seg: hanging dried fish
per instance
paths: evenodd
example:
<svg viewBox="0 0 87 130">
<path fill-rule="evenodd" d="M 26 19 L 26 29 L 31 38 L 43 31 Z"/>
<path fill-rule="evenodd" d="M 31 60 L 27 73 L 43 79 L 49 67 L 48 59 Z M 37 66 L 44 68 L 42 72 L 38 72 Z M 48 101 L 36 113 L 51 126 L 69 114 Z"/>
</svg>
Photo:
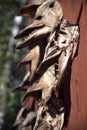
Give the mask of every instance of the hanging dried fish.
<svg viewBox="0 0 87 130">
<path fill-rule="evenodd" d="M 63 21 L 60 26 L 60 27 L 59 31 L 58 29 L 54 29 L 54 30 L 51 34 L 49 40 L 49 41 L 46 47 L 44 57 L 42 63 L 42 64 L 49 60 L 54 58 L 58 56 L 64 51 L 71 45 L 72 45 L 71 49 L 72 53 L 72 59 L 73 59 L 76 53 L 78 45 L 79 39 L 79 26 L 77 25 L 72 24 L 68 23 L 68 22 L 67 20 L 63 20 Z M 57 34 L 57 38 L 56 36 Z"/>
<path fill-rule="evenodd" d="M 20 66 L 25 65 L 29 65 L 30 67 L 29 71 L 27 73 L 24 77 L 24 78 L 20 84 L 15 87 L 13 91 L 18 90 L 26 90 L 26 86 L 27 86 L 32 83 L 35 79 L 36 70 L 37 70 L 39 64 L 42 60 L 45 52 L 45 48 L 47 44 L 47 40 L 42 40 L 44 41 L 39 40 L 36 44 L 38 44 L 33 48 L 31 47 L 28 52 L 24 57 L 21 62 L 17 65 L 17 70 Z"/>
<path fill-rule="evenodd" d="M 29 51 L 18 65 L 18 67 L 19 67 L 25 64 L 30 64 L 30 70 L 25 76 L 23 80 L 16 89 L 24 89 L 25 91 L 24 97 L 22 98 L 22 102 L 23 108 L 18 116 L 14 125 L 14 129 L 16 125 L 17 126 L 19 130 L 46 130 L 44 129 L 51 130 L 61 130 L 63 126 L 64 120 L 64 113 L 65 115 L 64 105 L 61 100 L 58 99 L 60 98 L 55 96 L 55 91 L 58 90 L 62 82 L 62 80 L 69 65 L 69 64 L 73 59 L 75 57 L 78 46 L 79 38 L 79 26 L 76 24 L 70 24 L 67 20 L 63 20 L 63 12 L 62 7 L 58 0 L 35 0 L 30 4 L 26 5 L 22 8 L 20 9 L 19 14 L 20 15 L 26 15 L 30 16 L 34 18 L 34 20 L 32 24 L 26 27 L 18 33 L 15 37 L 16 38 L 26 37 L 26 39 L 15 47 L 18 49 L 28 47 Z M 31 95 L 33 97 L 31 105 L 32 103 L 33 105 L 34 97 L 36 98 L 36 96 L 39 103 L 38 104 L 39 108 L 38 109 L 37 114 L 33 111 L 27 112 L 26 116 L 24 118 L 22 112 L 23 114 L 24 108 L 29 109 L 28 108 L 28 104 L 30 100 L 28 100 Z M 40 95 L 38 95 L 39 90 L 40 91 Z M 22 117 L 23 120 L 19 119 Z M 34 123 L 33 121 L 34 118 Z"/>
<path fill-rule="evenodd" d="M 24 31 L 19 32 L 15 38 L 19 38 L 24 36 L 29 35 L 26 40 L 19 44 L 18 43 L 16 48 L 18 49 L 29 46 L 30 45 L 32 44 L 30 43 L 34 44 L 36 43 L 32 43 L 36 41 L 37 41 L 37 40 L 42 38 L 43 37 L 47 37 L 51 31 L 52 31 L 54 27 L 59 25 L 61 22 L 63 15 L 62 7 L 61 6 L 59 2 L 55 0 L 50 0 L 43 2 L 44 3 L 40 6 L 39 6 L 36 12 L 35 19 L 33 23 L 28 27 L 23 30 Z M 53 20 L 50 19 L 53 18 Z M 37 28 L 38 26 L 38 30 Z"/>
<path fill-rule="evenodd" d="M 70 60 L 72 60 L 75 56 L 78 46 L 79 38 L 79 26 L 77 25 L 69 24 L 67 20 L 64 20 L 62 24 L 61 22 L 60 31 L 59 29 L 57 40 L 55 40 L 55 36 L 52 38 L 53 34 L 52 35 L 52 36 L 50 36 L 52 40 L 53 41 L 49 40 L 49 41 L 45 51 L 44 58 L 42 62 L 39 67 L 40 70 L 41 66 L 41 65 L 45 64 L 51 60 L 56 57 L 58 57 L 58 86 L 59 84 L 60 83 L 66 69 Z M 56 35 L 56 34 L 54 31 L 55 35 Z"/>
<path fill-rule="evenodd" d="M 63 51 L 58 59 L 58 80 L 59 78 L 58 83 L 57 85 L 59 86 L 66 70 L 68 68 L 69 62 L 73 61 L 72 60 L 75 56 L 76 52 L 78 48 L 79 38 L 79 26 L 77 25 L 71 25 L 67 23 L 69 22 L 66 22 L 66 24 L 64 28 L 61 28 L 61 32 L 64 32 L 65 34 L 66 35 L 62 34 L 62 38 L 60 34 L 58 35 L 60 35 L 59 38 L 60 42 L 62 40 L 61 44 L 59 44 L 60 49 L 61 48 L 64 48 L 64 51 Z"/>
<path fill-rule="evenodd" d="M 45 99 L 44 102 L 46 99 L 46 103 L 48 101 L 50 96 L 51 96 L 51 94 L 54 89 L 54 88 L 59 87 L 61 82 L 62 82 L 62 79 L 67 68 L 69 63 L 72 59 L 73 58 L 74 58 L 77 48 L 79 39 L 79 29 L 78 25 L 71 25 L 73 26 L 68 25 L 67 21 L 64 21 L 64 27 L 62 24 L 61 26 L 57 41 L 54 41 L 57 46 L 61 51 L 61 47 L 62 49 L 61 53 L 58 57 L 58 72 L 56 76 L 52 73 L 53 69 L 53 66 L 50 67 L 51 69 L 48 68 L 46 72 L 44 73 L 39 81 L 33 84 L 32 83 L 32 87 L 29 87 L 27 90 L 27 92 L 24 98 L 25 99 L 28 94 L 33 91 L 37 91 L 41 89 L 42 91 L 42 99 Z M 51 75 L 47 75 L 50 73 L 51 71 Z M 42 105 L 40 109 L 43 109 Z M 49 117 L 49 114 L 47 114 L 47 117 Z M 39 118 L 38 116 L 40 115 L 37 115 L 37 118 Z M 58 129 L 59 124 L 58 126 L 56 126 Z M 54 120 L 57 120 L 57 116 L 56 119 Z M 40 110 L 37 111 L 40 112 Z M 41 113 L 42 115 L 42 110 Z M 42 121 L 41 123 L 43 124 Z M 48 100 L 47 99 L 48 97 Z M 43 121 L 43 118 L 42 119 Z M 36 122 L 37 124 L 37 121 Z"/>
</svg>

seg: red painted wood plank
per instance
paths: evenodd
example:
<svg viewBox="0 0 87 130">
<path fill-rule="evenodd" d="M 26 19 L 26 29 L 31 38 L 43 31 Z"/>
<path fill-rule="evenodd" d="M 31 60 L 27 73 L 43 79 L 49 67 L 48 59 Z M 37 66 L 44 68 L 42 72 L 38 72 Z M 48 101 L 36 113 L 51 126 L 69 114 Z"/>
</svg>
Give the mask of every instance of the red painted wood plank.
<svg viewBox="0 0 87 130">
<path fill-rule="evenodd" d="M 70 92 L 71 105 L 70 116 L 68 126 L 63 130 L 78 130 L 76 129 L 82 130 L 86 130 L 87 128 L 87 96 L 87 78 L 86 80 L 87 74 L 87 37 L 87 32 L 86 34 L 87 28 L 87 2 L 82 0 L 83 4 L 83 8 L 82 15 L 80 21 L 80 40 L 78 53 L 77 57 L 74 60 L 72 66 L 71 78 L 70 85 Z M 64 13 L 64 17 L 70 21 L 70 22 L 75 23 L 78 15 L 81 2 L 81 0 L 60 0 L 61 3 L 63 7 Z M 64 93 L 67 93 L 65 89 L 64 88 Z"/>
</svg>

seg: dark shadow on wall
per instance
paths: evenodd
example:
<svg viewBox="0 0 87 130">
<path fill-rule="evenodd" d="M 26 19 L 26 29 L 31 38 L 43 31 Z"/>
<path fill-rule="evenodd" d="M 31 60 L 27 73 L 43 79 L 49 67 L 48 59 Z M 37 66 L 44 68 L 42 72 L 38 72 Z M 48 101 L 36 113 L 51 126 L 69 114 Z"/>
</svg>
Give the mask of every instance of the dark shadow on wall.
<svg viewBox="0 0 87 130">
<path fill-rule="evenodd" d="M 58 93 L 60 94 L 58 94 L 60 99 L 64 102 L 65 112 L 64 125 L 64 127 L 67 127 L 69 121 L 71 106 L 71 100 L 70 87 L 71 73 L 71 68 L 72 64 L 70 64 L 67 69 L 67 70 L 63 79 L 63 81 L 60 87 Z"/>
</svg>

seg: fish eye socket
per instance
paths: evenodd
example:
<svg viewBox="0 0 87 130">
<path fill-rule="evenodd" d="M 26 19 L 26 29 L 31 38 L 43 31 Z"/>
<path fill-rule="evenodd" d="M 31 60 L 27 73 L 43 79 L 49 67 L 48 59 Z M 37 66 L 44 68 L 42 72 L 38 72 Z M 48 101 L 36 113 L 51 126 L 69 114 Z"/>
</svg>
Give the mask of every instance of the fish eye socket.
<svg viewBox="0 0 87 130">
<path fill-rule="evenodd" d="M 54 2 L 52 2 L 49 6 L 49 8 L 53 8 L 54 6 Z"/>
<path fill-rule="evenodd" d="M 41 20 L 42 18 L 42 16 L 38 16 L 37 18 L 36 16 L 36 20 Z"/>
<path fill-rule="evenodd" d="M 62 44 L 66 44 L 66 40 L 65 39 L 62 43 Z"/>
</svg>

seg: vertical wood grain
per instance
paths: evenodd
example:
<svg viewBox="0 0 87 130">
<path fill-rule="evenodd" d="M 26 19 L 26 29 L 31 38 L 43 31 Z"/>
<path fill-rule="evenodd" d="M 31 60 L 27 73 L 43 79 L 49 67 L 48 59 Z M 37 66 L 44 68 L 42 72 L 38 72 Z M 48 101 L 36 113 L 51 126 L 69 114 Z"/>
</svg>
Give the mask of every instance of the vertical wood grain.
<svg viewBox="0 0 87 130">
<path fill-rule="evenodd" d="M 70 93 L 71 105 L 69 121 L 67 127 L 64 128 L 64 130 L 86 130 L 87 128 L 87 1 L 85 0 L 60 0 L 61 3 L 63 7 L 64 13 L 64 17 L 70 21 L 71 23 L 75 23 L 78 16 L 79 11 L 81 2 L 83 3 L 83 8 L 82 15 L 80 21 L 80 39 L 78 53 L 77 57 L 74 60 L 72 66 L 71 76 L 70 87 Z M 68 94 L 67 93 L 66 90 L 64 88 L 64 93 Z"/>
</svg>

